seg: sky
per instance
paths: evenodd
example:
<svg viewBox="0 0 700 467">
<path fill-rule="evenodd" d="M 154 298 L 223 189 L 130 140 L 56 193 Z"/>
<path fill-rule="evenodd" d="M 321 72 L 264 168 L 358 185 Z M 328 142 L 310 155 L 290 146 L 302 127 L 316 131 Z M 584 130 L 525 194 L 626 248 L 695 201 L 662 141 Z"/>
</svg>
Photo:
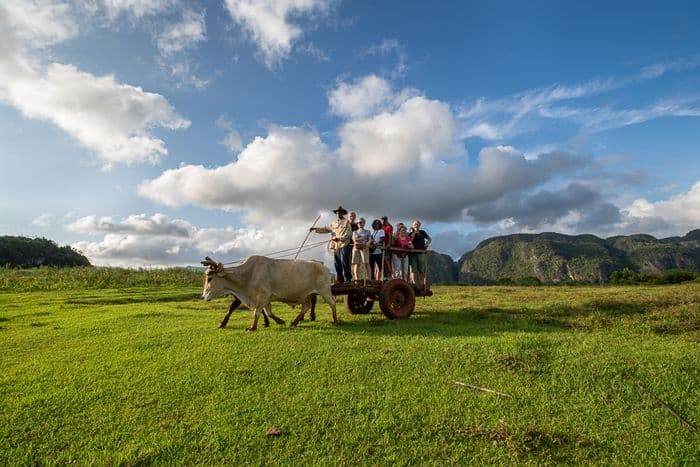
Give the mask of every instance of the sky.
<svg viewBox="0 0 700 467">
<path fill-rule="evenodd" d="M 434 241 L 430 248 L 457 258 L 490 236 L 548 231 L 608 236 L 647 233 L 660 238 L 684 234 L 700 225 L 700 2 L 461 1 L 223 0 L 3 0 L 0 4 L 0 235 L 40 236 L 75 247 L 97 265 L 152 267 L 197 264 L 206 254 L 224 262 L 300 247 L 316 217 L 320 226 L 330 223 L 339 204 L 370 221 L 386 214 L 392 223 L 419 218 Z M 312 233 L 300 257 L 329 260 L 323 235 Z"/>
</svg>

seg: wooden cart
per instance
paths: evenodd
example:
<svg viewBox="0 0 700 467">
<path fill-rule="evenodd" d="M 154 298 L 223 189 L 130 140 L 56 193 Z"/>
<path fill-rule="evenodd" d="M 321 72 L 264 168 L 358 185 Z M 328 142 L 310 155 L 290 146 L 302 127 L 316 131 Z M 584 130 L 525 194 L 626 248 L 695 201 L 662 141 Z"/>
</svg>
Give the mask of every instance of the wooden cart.
<svg viewBox="0 0 700 467">
<path fill-rule="evenodd" d="M 380 309 L 385 316 L 390 319 L 406 319 L 414 312 L 416 297 L 434 295 L 427 285 L 424 290 L 418 290 L 413 284 L 401 279 L 395 278 L 382 281 L 374 280 L 367 280 L 353 281 L 331 286 L 333 296 L 345 295 L 344 302 L 346 310 L 353 314 L 366 314 L 370 312 L 375 302 L 379 302 Z"/>
</svg>

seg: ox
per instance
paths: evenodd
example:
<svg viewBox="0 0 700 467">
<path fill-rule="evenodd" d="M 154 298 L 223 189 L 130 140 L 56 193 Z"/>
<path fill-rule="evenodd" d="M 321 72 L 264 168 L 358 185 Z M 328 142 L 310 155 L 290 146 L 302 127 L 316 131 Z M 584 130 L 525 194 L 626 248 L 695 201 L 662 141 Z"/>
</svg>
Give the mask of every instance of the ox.
<svg viewBox="0 0 700 467">
<path fill-rule="evenodd" d="M 316 294 L 321 295 L 331 308 L 334 325 L 338 322 L 336 312 L 335 299 L 331 292 L 331 276 L 327 268 L 317 261 L 273 259 L 261 256 L 250 256 L 240 266 L 227 268 L 207 257 L 202 263 L 207 269 L 202 299 L 207 300 L 228 294 L 233 294 L 235 298 L 220 327 L 224 327 L 232 311 L 242 303 L 253 309 L 253 321 L 248 330 L 255 331 L 260 313 L 268 316 L 281 325 L 285 322 L 273 314 L 270 305 L 273 300 L 294 305 L 301 304 L 301 311 L 292 323 L 292 327 L 303 319 L 304 315 L 315 303 Z"/>
</svg>

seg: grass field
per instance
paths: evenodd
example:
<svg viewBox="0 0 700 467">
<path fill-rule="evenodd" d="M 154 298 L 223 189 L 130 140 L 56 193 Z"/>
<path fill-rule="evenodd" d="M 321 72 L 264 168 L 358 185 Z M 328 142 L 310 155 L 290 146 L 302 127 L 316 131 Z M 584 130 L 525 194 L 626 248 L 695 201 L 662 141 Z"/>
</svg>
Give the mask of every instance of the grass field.
<svg viewBox="0 0 700 467">
<path fill-rule="evenodd" d="M 216 329 L 230 301 L 201 302 L 199 286 L 138 285 L 101 289 L 81 289 L 69 281 L 57 290 L 35 291 L 15 279 L 5 282 L 0 303 L 0 464 L 269 464 L 380 464 L 571 463 L 668 465 L 700 463 L 700 434 L 692 431 L 658 402 L 659 398 L 693 426 L 700 423 L 700 285 L 610 287 L 434 287 L 435 297 L 418 300 L 416 313 L 406 321 L 389 321 L 379 314 L 352 316 L 339 309 L 342 324 L 333 327 L 326 305 L 319 306 L 317 322 L 302 322 L 298 328 L 275 326 L 249 333 L 250 311 L 235 312 L 226 330 Z M 290 322 L 297 310 L 274 303 L 275 312 Z M 470 389 L 453 381 L 494 389 L 511 397 Z M 272 427 L 281 430 L 278 436 L 266 435 Z"/>
</svg>

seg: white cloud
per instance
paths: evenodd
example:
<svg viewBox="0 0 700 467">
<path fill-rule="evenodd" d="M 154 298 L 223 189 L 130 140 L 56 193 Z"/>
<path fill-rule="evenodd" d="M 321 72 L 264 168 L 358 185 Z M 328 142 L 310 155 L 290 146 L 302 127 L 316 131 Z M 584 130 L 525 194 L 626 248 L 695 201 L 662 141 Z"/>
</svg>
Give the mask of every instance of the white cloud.
<svg viewBox="0 0 700 467">
<path fill-rule="evenodd" d="M 191 86 L 199 90 L 206 88 L 211 83 L 211 79 L 204 79 L 199 77 L 195 74 L 197 66 L 187 57 L 180 57 L 180 59 L 176 61 L 165 59 L 162 63 L 164 67 L 168 69 L 170 75 L 175 81 L 176 87 Z"/>
<path fill-rule="evenodd" d="M 79 241 L 71 246 L 81 251 L 96 265 L 129 266 L 167 266 L 188 264 L 195 265 L 206 256 L 211 256 L 222 262 L 238 261 L 254 253 L 260 254 L 293 255 L 308 231 L 308 226 L 289 223 L 281 224 L 272 223 L 264 229 L 254 227 L 236 228 L 200 228 L 183 219 L 170 219 L 162 214 L 147 215 L 135 214 L 121 220 L 106 217 L 86 216 L 64 227 L 71 232 L 103 237 L 97 241 Z M 300 258 L 322 258 L 326 251 L 320 245 L 301 253 Z M 281 253 L 276 252 L 289 249 Z"/>
<path fill-rule="evenodd" d="M 238 131 L 234 127 L 231 121 L 223 115 L 216 120 L 215 124 L 220 128 L 226 130 L 227 134 L 223 140 L 219 141 L 220 144 L 224 145 L 227 149 L 233 153 L 240 152 L 243 148 L 243 143 L 242 138 Z"/>
<path fill-rule="evenodd" d="M 463 125 L 463 138 L 478 137 L 488 140 L 501 140 L 531 129 L 530 119 L 538 116 L 541 111 L 556 102 L 593 96 L 613 89 L 621 85 L 613 79 L 605 80 L 594 79 L 590 81 L 570 86 L 557 84 L 548 87 L 529 90 L 505 98 L 490 100 L 484 97 L 479 98 L 472 104 L 461 108 L 458 115 Z"/>
<path fill-rule="evenodd" d="M 32 220 L 32 225 L 34 225 L 40 227 L 47 227 L 51 225 L 53 220 L 53 214 L 49 213 L 44 213 Z"/>
<path fill-rule="evenodd" d="M 680 99 L 661 98 L 657 102 L 636 108 L 620 108 L 613 105 L 601 106 L 577 105 L 576 102 L 644 81 L 657 78 L 671 71 L 680 72 L 700 67 L 700 56 L 666 63 L 650 65 L 641 69 L 638 74 L 620 78 L 594 79 L 573 85 L 556 84 L 551 86 L 529 90 L 499 99 L 478 98 L 471 104 L 463 105 L 457 115 L 463 126 L 462 134 L 464 138 L 477 137 L 492 141 L 501 141 L 519 134 L 537 130 L 543 119 L 554 119 L 572 122 L 580 125 L 581 130 L 589 133 L 603 131 L 614 128 L 641 123 L 663 117 L 700 116 L 700 100 L 695 97 Z M 569 105 L 562 104 L 570 101 Z"/>
<path fill-rule="evenodd" d="M 206 40 L 207 36 L 205 17 L 205 12 L 198 13 L 192 10 L 187 9 L 183 11 L 181 22 L 169 25 L 163 32 L 159 34 L 156 41 L 158 49 L 163 55 L 168 56 L 191 49 L 195 48 L 202 42 Z"/>
<path fill-rule="evenodd" d="M 292 217 L 292 213 L 308 213 L 308 207 L 318 195 L 317 188 L 322 187 L 324 193 L 328 193 L 337 181 L 332 178 L 333 166 L 328 158 L 329 150 L 316 133 L 297 128 L 271 127 L 267 138 L 257 137 L 241 152 L 235 162 L 213 169 L 190 165 L 167 171 L 157 178 L 143 182 L 139 188 L 139 193 L 166 205 L 176 205 L 190 203 L 202 206 L 238 210 L 248 209 L 252 220 L 261 221 L 277 213 Z"/>
<path fill-rule="evenodd" d="M 8 27 L 15 39 L 34 47 L 42 47 L 61 42 L 76 35 L 79 29 L 77 24 L 71 16 L 71 8 L 67 3 L 57 0 L 4 0 L 0 8 L 0 16 L 5 16 L 7 23 L 4 27 Z M 7 30 L 2 35 L 6 41 Z"/>
<path fill-rule="evenodd" d="M 643 198 L 637 199 L 624 209 L 628 216 L 633 219 L 654 218 L 659 218 L 671 225 L 675 225 L 678 231 L 677 234 L 700 227 L 700 181 L 698 181 L 688 191 L 664 200 L 651 202 Z"/>
<path fill-rule="evenodd" d="M 341 145 L 338 151 L 340 158 L 347 163 L 359 174 L 377 177 L 391 175 L 405 174 L 411 171 L 426 169 L 439 159 L 449 159 L 466 154 L 458 139 L 459 127 L 448 105 L 441 102 L 420 97 L 413 97 L 406 101 L 394 112 L 385 112 L 368 119 L 351 121 L 343 125 L 339 130 Z"/>
<path fill-rule="evenodd" d="M 123 15 L 125 15 L 134 20 L 164 12 L 180 2 L 177 0 L 98 0 L 106 12 L 109 19 L 114 20 Z"/>
<path fill-rule="evenodd" d="M 28 2 L 20 7 L 14 2 L 0 8 L 0 26 L 7 25 L 0 49 L 0 99 L 18 109 L 25 117 L 50 121 L 68 133 L 84 146 L 97 153 L 107 168 L 115 163 L 157 162 L 168 153 L 164 141 L 152 135 L 152 128 L 158 126 L 170 129 L 188 128 L 190 122 L 180 117 L 163 96 L 143 91 L 140 87 L 119 83 L 113 75 L 97 76 L 79 70 L 73 65 L 54 63 L 42 66 L 40 56 L 34 56 L 30 49 L 35 39 L 42 44 L 63 40 L 70 36 L 72 30 L 67 19 L 68 9 L 55 2 L 48 2 L 49 11 L 59 11 L 57 18 L 48 18 L 41 14 L 19 20 L 17 16 L 30 15 L 38 5 Z M 53 32 L 43 35 L 34 31 L 40 27 Z"/>
<path fill-rule="evenodd" d="M 214 168 L 190 165 L 166 171 L 157 178 L 144 181 L 137 189 L 141 195 L 160 203 L 171 206 L 190 204 L 204 207 L 243 211 L 249 221 L 313 219 L 318 212 L 327 212 L 339 204 L 354 209 L 367 218 L 375 218 L 387 213 L 395 217 L 407 218 L 416 216 L 431 220 L 460 220 L 467 207 L 497 199 L 506 193 L 536 186 L 558 175 L 576 170 L 586 165 L 589 161 L 563 152 L 540 155 L 536 160 L 528 161 L 513 148 L 494 148 L 481 151 L 477 168 L 469 168 L 461 158 L 441 160 L 431 153 L 421 161 L 421 147 L 438 147 L 442 140 L 415 141 L 416 125 L 405 125 L 391 135 L 392 139 L 407 140 L 416 144 L 386 145 L 391 158 L 406 162 L 397 166 L 385 165 L 388 171 L 380 177 L 368 175 L 365 167 L 354 167 L 351 163 L 356 161 L 339 155 L 340 151 L 333 151 L 324 144 L 316 132 L 299 128 L 270 127 L 267 137 L 258 137 L 244 148 L 236 161 Z M 420 134 L 432 139 L 433 133 L 419 127 Z M 423 112 L 424 119 L 433 121 L 433 115 Z M 412 165 L 414 169 L 407 173 L 404 165 Z M 383 168 L 381 159 L 377 159 L 378 166 Z"/>
<path fill-rule="evenodd" d="M 340 82 L 337 87 L 328 93 L 328 99 L 331 113 L 341 116 L 351 118 L 362 118 L 377 113 L 377 111 L 385 108 L 393 98 L 393 92 L 388 81 L 373 75 L 368 75 L 351 84 Z"/>
<path fill-rule="evenodd" d="M 700 116 L 700 99 L 695 98 L 687 99 L 662 99 L 657 102 L 641 108 L 623 109 L 617 109 L 609 106 L 588 108 L 583 107 L 579 108 L 562 106 L 545 108 L 540 109 L 540 115 L 547 118 L 569 120 L 580 124 L 582 129 L 588 132 L 595 132 L 642 123 L 664 117 L 695 117 Z"/>
<path fill-rule="evenodd" d="M 170 220 L 167 216 L 157 213 L 150 217 L 143 214 L 129 216 L 121 222 L 115 221 L 110 217 L 97 218 L 96 216 L 88 216 L 80 218 L 65 226 L 66 230 L 77 233 L 89 234 L 93 235 L 103 233 L 136 234 L 161 235 L 176 237 L 185 237 L 189 236 L 192 227 L 188 222 L 180 220 Z"/>
<path fill-rule="evenodd" d="M 381 43 L 370 46 L 364 53 L 366 55 L 381 55 L 383 56 L 395 53 L 397 61 L 393 69 L 391 70 L 390 75 L 394 78 L 401 77 L 405 75 L 408 68 L 407 64 L 408 56 L 401 44 L 395 39 L 384 39 Z"/>
<path fill-rule="evenodd" d="M 297 17 L 327 10 L 330 4 L 330 0 L 225 0 L 225 5 L 232 19 L 243 27 L 245 31 L 262 53 L 265 64 L 271 68 L 287 57 L 291 53 L 292 43 L 299 39 L 303 33 L 302 28 L 289 20 L 292 16 Z"/>
<path fill-rule="evenodd" d="M 679 72 L 693 69 L 700 66 L 700 56 L 690 56 L 666 62 L 651 64 L 642 68 L 639 75 L 640 80 L 654 79 L 670 72 Z"/>
<path fill-rule="evenodd" d="M 164 142 L 150 133 L 150 127 L 159 126 L 170 129 L 180 129 L 189 127 L 189 122 L 178 115 L 170 104 L 161 95 L 145 92 L 141 88 L 118 83 L 112 75 L 99 77 L 77 70 L 74 66 L 52 63 L 47 67 L 43 76 L 33 75 L 18 77 L 0 85 L 5 87 L 8 101 L 22 112 L 26 117 L 51 121 L 77 139 L 81 144 L 97 153 L 108 166 L 114 163 L 157 162 L 168 153 Z"/>
</svg>

